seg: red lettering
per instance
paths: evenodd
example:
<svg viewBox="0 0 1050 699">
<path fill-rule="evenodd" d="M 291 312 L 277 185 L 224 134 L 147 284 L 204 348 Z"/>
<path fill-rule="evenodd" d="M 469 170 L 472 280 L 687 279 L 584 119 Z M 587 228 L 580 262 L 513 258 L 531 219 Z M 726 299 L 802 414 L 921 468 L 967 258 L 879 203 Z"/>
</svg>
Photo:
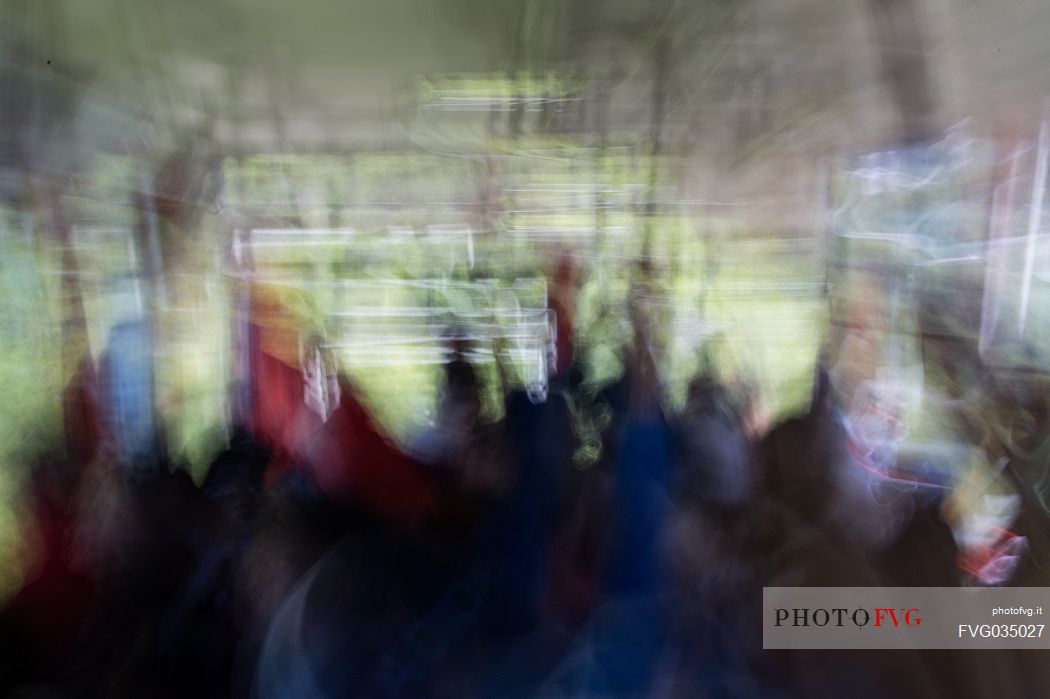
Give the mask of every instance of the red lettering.
<svg viewBox="0 0 1050 699">
<path fill-rule="evenodd" d="M 896 613 L 897 610 L 893 608 L 875 608 L 875 614 L 876 620 L 874 626 L 881 627 L 887 613 L 894 627 L 898 627 L 900 622 Z"/>
</svg>

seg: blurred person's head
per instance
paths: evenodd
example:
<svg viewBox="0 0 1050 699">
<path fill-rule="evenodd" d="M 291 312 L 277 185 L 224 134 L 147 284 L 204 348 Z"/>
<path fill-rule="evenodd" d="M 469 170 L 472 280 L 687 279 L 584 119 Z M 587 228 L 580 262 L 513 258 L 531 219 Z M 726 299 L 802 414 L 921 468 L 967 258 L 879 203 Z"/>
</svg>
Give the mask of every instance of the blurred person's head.
<svg viewBox="0 0 1050 699">
<path fill-rule="evenodd" d="M 737 402 L 725 386 L 709 376 L 702 375 L 693 379 L 689 385 L 687 401 L 681 417 L 681 459 L 685 470 L 682 476 L 687 495 L 700 501 L 725 507 L 741 505 L 749 498 L 752 484 L 751 454 Z"/>
<path fill-rule="evenodd" d="M 860 388 L 875 379 L 877 371 L 883 360 L 882 347 L 883 332 L 885 328 L 885 283 L 876 271 L 856 272 L 847 282 L 834 319 L 837 327 L 831 350 L 831 363 L 828 373 L 833 401 L 841 407 L 848 407 Z"/>
<path fill-rule="evenodd" d="M 473 424 L 479 416 L 481 407 L 479 382 L 473 367 L 469 362 L 462 358 L 455 358 L 445 366 L 444 408 L 455 415 L 456 419 L 466 425 Z"/>
<path fill-rule="evenodd" d="M 207 171 L 207 164 L 201 148 L 191 143 L 187 143 L 162 159 L 156 169 L 150 183 L 149 199 L 142 202 L 154 212 L 160 221 L 179 229 L 186 229 L 194 224 L 200 212 L 203 197 L 205 193 L 205 182 Z"/>
</svg>

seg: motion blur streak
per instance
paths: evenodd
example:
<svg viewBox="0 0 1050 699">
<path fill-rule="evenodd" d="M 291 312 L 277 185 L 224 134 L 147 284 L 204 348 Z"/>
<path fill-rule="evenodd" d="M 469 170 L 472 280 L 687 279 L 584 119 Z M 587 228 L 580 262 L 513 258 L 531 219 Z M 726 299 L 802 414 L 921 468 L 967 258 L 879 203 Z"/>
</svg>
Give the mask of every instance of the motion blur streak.
<svg viewBox="0 0 1050 699">
<path fill-rule="evenodd" d="M 299 0 L 4 0 L 0 23 L 0 695 L 63 697 L 1029 697 L 1050 696 L 1050 667 L 1028 654 L 762 652 L 759 622 L 763 586 L 1050 586 L 1050 235 L 1046 218 L 1050 4 L 1020 0 Z"/>
</svg>

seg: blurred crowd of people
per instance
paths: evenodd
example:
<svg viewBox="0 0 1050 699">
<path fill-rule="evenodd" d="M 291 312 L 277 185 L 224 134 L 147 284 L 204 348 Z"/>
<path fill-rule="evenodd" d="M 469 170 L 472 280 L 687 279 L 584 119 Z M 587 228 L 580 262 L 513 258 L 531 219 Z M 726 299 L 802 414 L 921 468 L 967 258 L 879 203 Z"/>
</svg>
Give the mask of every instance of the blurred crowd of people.
<svg viewBox="0 0 1050 699">
<path fill-rule="evenodd" d="M 669 415 L 641 291 L 630 296 L 632 339 L 622 348 L 623 376 L 609 385 L 587 382 L 566 321 L 551 346 L 546 396 L 503 382 L 504 415 L 496 423 L 482 419 L 480 383 L 465 340 L 454 340 L 433 425 L 404 448 L 387 437 L 351 380 L 320 353 L 310 370 L 280 343 L 296 335 L 273 299 L 252 290 L 246 347 L 248 371 L 238 423 L 199 485 L 167 459 L 149 416 L 151 396 L 138 390 L 149 371 L 149 329 L 140 322 L 116 326 L 96 377 L 85 367 L 65 392 L 67 449 L 35 464 L 26 502 L 29 573 L 0 616 L 0 686 L 13 696 L 476 697 L 893 697 L 1044 696 L 1050 689 L 1050 675 L 1034 653 L 982 652 L 981 657 L 947 652 L 762 651 L 760 619 L 762 586 L 1048 584 L 1049 520 L 1044 500 L 1049 432 L 1045 375 L 982 367 L 975 350 L 955 347 L 953 374 L 975 376 L 967 395 L 948 396 L 958 441 L 983 458 L 1021 504 L 1002 526 L 968 538 L 960 481 L 945 486 L 902 475 L 904 455 L 883 453 L 866 425 L 880 409 L 863 391 L 874 357 L 864 306 L 851 307 L 836 347 L 817 367 L 809 411 L 767 428 L 757 417 L 753 395 L 709 366 L 691 382 L 683 411 Z M 571 319 L 573 274 L 555 294 L 563 319 Z M 598 433 L 597 458 L 579 458 L 589 432 Z"/>
<path fill-rule="evenodd" d="M 1050 127 L 1028 128 L 1040 100 L 1041 3 L 801 2 L 347 2 L 94 3 L 9 1 L 0 24 L 0 282 L 11 299 L 0 326 L 4 385 L 0 472 L 0 697 L 486 699 L 768 697 L 776 699 L 1050 697 L 1050 668 L 1036 652 L 763 650 L 763 587 L 1049 586 L 1050 574 L 1050 283 L 1044 210 Z M 810 398 L 792 415 L 767 394 L 795 388 L 799 366 Z"/>
</svg>

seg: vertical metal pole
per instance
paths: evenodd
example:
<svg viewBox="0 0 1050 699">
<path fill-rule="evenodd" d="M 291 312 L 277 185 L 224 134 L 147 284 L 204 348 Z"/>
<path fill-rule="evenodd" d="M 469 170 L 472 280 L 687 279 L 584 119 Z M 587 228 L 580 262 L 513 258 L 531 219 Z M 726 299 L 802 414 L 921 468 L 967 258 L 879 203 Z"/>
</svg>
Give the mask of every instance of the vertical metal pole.
<svg viewBox="0 0 1050 699">
<path fill-rule="evenodd" d="M 1003 244 L 1008 240 L 1013 206 L 1015 186 L 1023 147 L 1018 146 L 1011 155 L 1009 172 L 1007 181 L 999 184 L 994 188 L 985 266 L 985 278 L 980 326 L 979 351 L 982 357 L 996 338 L 1006 261 Z"/>
<path fill-rule="evenodd" d="M 1018 336 L 1024 337 L 1034 265 L 1037 235 L 1040 227 L 1046 185 L 1048 144 L 1047 124 L 1045 120 L 1040 126 L 1035 170 L 1027 233 L 1024 268 L 1022 280 L 1020 304 L 1018 312 Z"/>
</svg>

